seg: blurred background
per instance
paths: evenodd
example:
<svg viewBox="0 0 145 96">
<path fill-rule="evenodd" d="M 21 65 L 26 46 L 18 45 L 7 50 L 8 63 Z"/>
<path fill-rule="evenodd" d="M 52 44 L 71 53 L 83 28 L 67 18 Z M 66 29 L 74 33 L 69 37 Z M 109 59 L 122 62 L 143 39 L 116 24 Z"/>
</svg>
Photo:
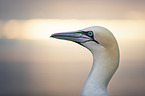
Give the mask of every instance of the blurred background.
<svg viewBox="0 0 145 96">
<path fill-rule="evenodd" d="M 120 65 L 117 71 L 111 80 L 109 84 L 108 89 L 110 96 L 145 96 L 145 28 L 145 0 L 0 0 L 0 96 L 68 96 L 79 96 L 83 85 L 88 75 L 91 68 L 93 59 L 91 53 L 85 48 L 79 45 L 72 42 L 61 40 L 54 39 L 49 37 L 52 34 L 56 32 L 63 32 L 79 30 L 86 27 L 93 26 L 103 26 L 110 30 L 115 36 L 119 44 L 120 50 Z"/>
</svg>

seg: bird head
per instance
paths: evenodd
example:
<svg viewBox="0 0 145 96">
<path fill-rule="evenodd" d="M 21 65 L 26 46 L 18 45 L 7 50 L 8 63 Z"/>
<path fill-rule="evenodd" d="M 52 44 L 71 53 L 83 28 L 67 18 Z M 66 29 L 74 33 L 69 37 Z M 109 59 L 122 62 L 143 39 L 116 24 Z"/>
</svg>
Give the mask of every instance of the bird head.
<svg viewBox="0 0 145 96">
<path fill-rule="evenodd" d="M 91 70 L 96 70 L 98 71 L 93 71 L 95 72 L 95 75 L 89 75 L 91 79 L 95 77 L 100 79 L 95 80 L 95 86 L 97 84 L 101 86 L 106 86 L 106 88 L 111 78 L 117 69 L 119 64 L 119 50 L 117 42 L 115 38 L 111 32 L 105 28 L 104 27 L 96 26 L 91 26 L 93 27 L 84 28 L 84 29 L 72 32 L 56 33 L 51 35 L 51 37 L 60 39 L 72 41 L 77 43 L 87 48 L 92 52 L 93 56 L 93 62 L 94 62 L 93 66 Z M 83 89 L 82 94 L 87 94 L 83 92 L 89 89 Z M 88 88 L 86 83 L 84 88 Z M 81 96 L 85 96 L 84 95 L 81 95 Z M 85 95 L 86 96 L 88 96 L 89 95 Z M 101 85 L 99 84 L 103 84 Z M 90 86 L 89 84 L 88 86 Z M 105 87 L 101 87 L 103 88 Z M 90 87 L 89 88 L 90 90 Z"/>
<path fill-rule="evenodd" d="M 113 48 L 111 47 L 115 45 L 113 44 L 117 44 L 116 41 L 115 37 L 113 35 L 110 31 L 103 27 L 97 26 L 91 26 L 93 27 L 88 27 L 81 30 L 76 31 L 72 32 L 68 32 L 58 33 L 52 34 L 51 37 L 59 39 L 67 40 L 75 42 L 87 48 L 92 51 L 93 51 L 94 48 L 106 48 L 108 49 Z"/>
</svg>

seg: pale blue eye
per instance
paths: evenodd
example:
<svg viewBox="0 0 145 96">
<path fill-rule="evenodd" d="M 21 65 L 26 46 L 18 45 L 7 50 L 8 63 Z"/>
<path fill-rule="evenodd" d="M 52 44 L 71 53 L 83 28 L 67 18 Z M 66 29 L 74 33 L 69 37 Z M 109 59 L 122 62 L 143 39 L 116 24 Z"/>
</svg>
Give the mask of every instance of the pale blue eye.
<svg viewBox="0 0 145 96">
<path fill-rule="evenodd" d="M 88 33 L 88 36 L 92 36 L 93 34 L 90 30 Z"/>
</svg>

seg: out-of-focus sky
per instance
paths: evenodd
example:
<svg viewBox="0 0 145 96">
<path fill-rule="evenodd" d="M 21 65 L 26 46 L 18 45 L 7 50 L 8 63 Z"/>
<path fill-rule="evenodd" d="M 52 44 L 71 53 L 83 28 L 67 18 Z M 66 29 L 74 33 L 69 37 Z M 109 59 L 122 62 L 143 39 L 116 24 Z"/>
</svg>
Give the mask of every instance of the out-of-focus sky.
<svg viewBox="0 0 145 96">
<path fill-rule="evenodd" d="M 0 3 L 0 10 L 1 16 L 0 14 L 0 19 L 32 19 L 37 18 L 46 19 L 50 18 L 65 19 L 145 19 L 145 5 L 144 7 L 145 1 L 143 0 L 1 0 Z"/>
<path fill-rule="evenodd" d="M 82 87 L 88 75 L 92 65 L 92 55 L 88 50 L 81 46 L 71 42 L 49 38 L 52 33 L 59 32 L 79 30 L 86 27 L 93 26 L 103 26 L 110 30 L 115 36 L 118 42 L 120 50 L 120 64 L 119 68 L 111 80 L 108 89 L 110 96 L 145 96 L 145 75 L 144 77 L 145 69 L 145 26 L 145 0 L 0 0 L 0 72 L 0 91 L 0 95 L 21 94 L 38 95 L 42 96 L 42 94 L 48 96 L 79 96 Z"/>
<path fill-rule="evenodd" d="M 0 37 L 3 38 L 7 38 L 12 39 L 16 38 L 23 39 L 45 39 L 47 38 L 47 34 L 51 34 L 55 32 L 64 31 L 76 30 L 93 25 L 106 27 L 112 31 L 114 32 L 118 39 L 144 39 L 145 33 L 144 34 L 145 27 L 144 29 L 145 19 L 145 5 L 144 7 L 145 1 L 143 0 L 90 0 L 23 0 L 25 1 L 19 0 L 1 0 L 0 3 Z M 122 29 L 126 29 L 124 30 L 122 32 Z"/>
</svg>

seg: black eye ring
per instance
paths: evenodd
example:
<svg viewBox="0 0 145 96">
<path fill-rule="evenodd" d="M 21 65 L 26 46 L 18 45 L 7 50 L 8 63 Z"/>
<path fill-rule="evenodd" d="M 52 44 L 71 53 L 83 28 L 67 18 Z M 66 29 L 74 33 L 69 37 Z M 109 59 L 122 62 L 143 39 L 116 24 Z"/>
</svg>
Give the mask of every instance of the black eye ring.
<svg viewBox="0 0 145 96">
<path fill-rule="evenodd" d="M 88 34 L 88 36 L 93 36 L 93 32 L 91 31 L 89 31 Z"/>
</svg>

